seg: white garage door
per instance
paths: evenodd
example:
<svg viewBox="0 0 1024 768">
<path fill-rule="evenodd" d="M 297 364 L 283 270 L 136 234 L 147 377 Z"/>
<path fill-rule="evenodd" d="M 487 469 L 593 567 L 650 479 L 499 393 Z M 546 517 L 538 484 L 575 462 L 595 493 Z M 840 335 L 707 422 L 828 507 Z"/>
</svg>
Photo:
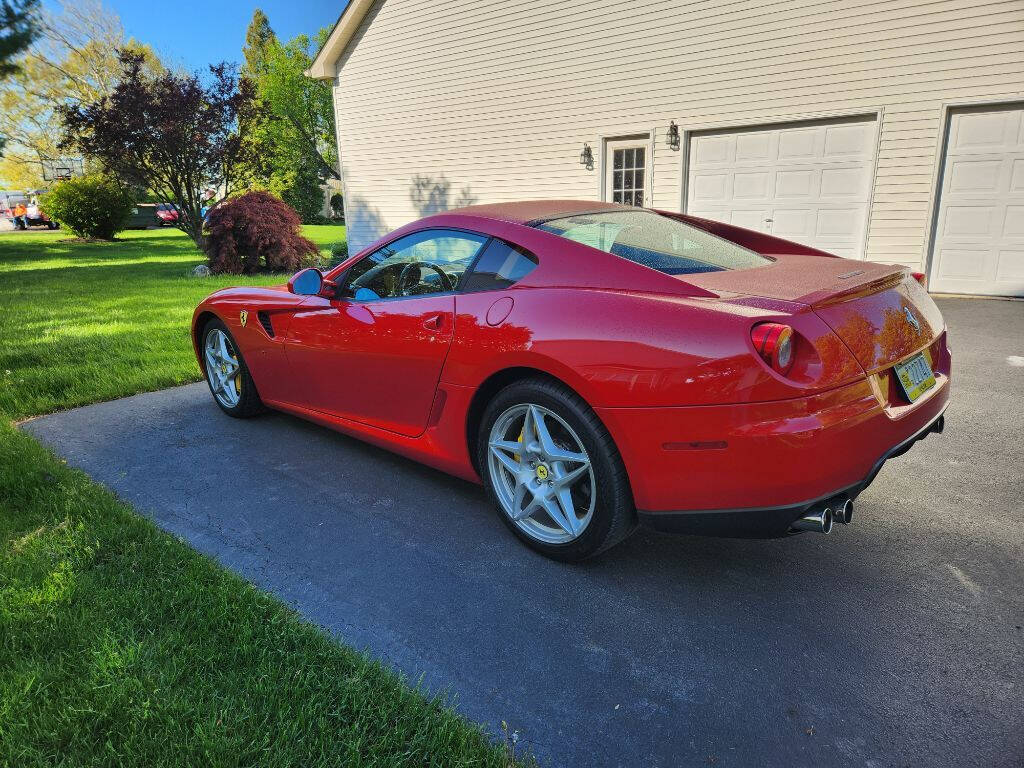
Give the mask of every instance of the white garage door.
<svg viewBox="0 0 1024 768">
<path fill-rule="evenodd" d="M 992 295 L 1024 296 L 1024 107 L 952 113 L 941 189 L 929 288 L 935 291 Z"/>
<path fill-rule="evenodd" d="M 687 213 L 762 231 L 846 257 L 862 258 L 870 195 L 876 132 L 874 119 L 857 119 L 697 134 L 691 139 L 687 191 Z"/>
</svg>

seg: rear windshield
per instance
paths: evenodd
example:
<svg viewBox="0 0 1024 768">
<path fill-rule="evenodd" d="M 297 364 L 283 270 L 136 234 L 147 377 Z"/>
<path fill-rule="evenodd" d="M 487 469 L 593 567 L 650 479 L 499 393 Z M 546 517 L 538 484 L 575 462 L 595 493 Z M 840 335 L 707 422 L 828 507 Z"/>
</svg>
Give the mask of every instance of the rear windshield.
<svg viewBox="0 0 1024 768">
<path fill-rule="evenodd" d="M 770 259 L 685 223 L 648 211 L 622 210 L 569 216 L 546 221 L 536 225 L 538 229 L 608 252 L 667 274 L 675 275 L 752 268 L 772 263 Z"/>
</svg>

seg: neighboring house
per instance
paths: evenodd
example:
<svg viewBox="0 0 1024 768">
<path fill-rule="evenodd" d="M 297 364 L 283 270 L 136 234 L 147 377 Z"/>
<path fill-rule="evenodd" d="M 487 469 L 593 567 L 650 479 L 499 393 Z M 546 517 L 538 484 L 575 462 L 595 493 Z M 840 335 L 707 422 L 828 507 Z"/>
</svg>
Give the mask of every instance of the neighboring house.
<svg viewBox="0 0 1024 768">
<path fill-rule="evenodd" d="M 351 0 L 308 74 L 333 80 L 347 224 L 353 251 L 390 229 L 423 215 L 458 205 L 530 198 L 570 198 L 618 200 L 729 221 L 847 256 L 905 264 L 928 273 L 934 291 L 1024 296 L 1024 1 L 997 2 L 885 0 L 746 2 L 486 0 Z M 594 162 L 580 163 L 587 144 Z"/>
</svg>

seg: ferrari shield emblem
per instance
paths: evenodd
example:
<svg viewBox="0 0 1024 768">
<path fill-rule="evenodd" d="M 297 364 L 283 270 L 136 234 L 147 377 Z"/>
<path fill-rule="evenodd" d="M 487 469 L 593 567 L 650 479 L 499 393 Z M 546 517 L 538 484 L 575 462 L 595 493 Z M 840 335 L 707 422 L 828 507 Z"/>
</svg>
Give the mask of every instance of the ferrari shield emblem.
<svg viewBox="0 0 1024 768">
<path fill-rule="evenodd" d="M 239 316 L 240 323 L 244 328 L 247 322 L 248 316 L 248 310 L 241 310 Z"/>
</svg>

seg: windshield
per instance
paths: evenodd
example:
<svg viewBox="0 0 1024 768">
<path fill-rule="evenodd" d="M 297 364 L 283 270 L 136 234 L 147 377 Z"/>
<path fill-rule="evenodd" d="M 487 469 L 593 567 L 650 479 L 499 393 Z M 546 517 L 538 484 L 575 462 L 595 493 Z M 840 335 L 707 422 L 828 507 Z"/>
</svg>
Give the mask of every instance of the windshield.
<svg viewBox="0 0 1024 768">
<path fill-rule="evenodd" d="M 670 275 L 752 268 L 772 263 L 770 259 L 685 223 L 648 211 L 617 210 L 606 212 L 574 215 L 542 222 L 536 228 L 607 252 Z"/>
</svg>

